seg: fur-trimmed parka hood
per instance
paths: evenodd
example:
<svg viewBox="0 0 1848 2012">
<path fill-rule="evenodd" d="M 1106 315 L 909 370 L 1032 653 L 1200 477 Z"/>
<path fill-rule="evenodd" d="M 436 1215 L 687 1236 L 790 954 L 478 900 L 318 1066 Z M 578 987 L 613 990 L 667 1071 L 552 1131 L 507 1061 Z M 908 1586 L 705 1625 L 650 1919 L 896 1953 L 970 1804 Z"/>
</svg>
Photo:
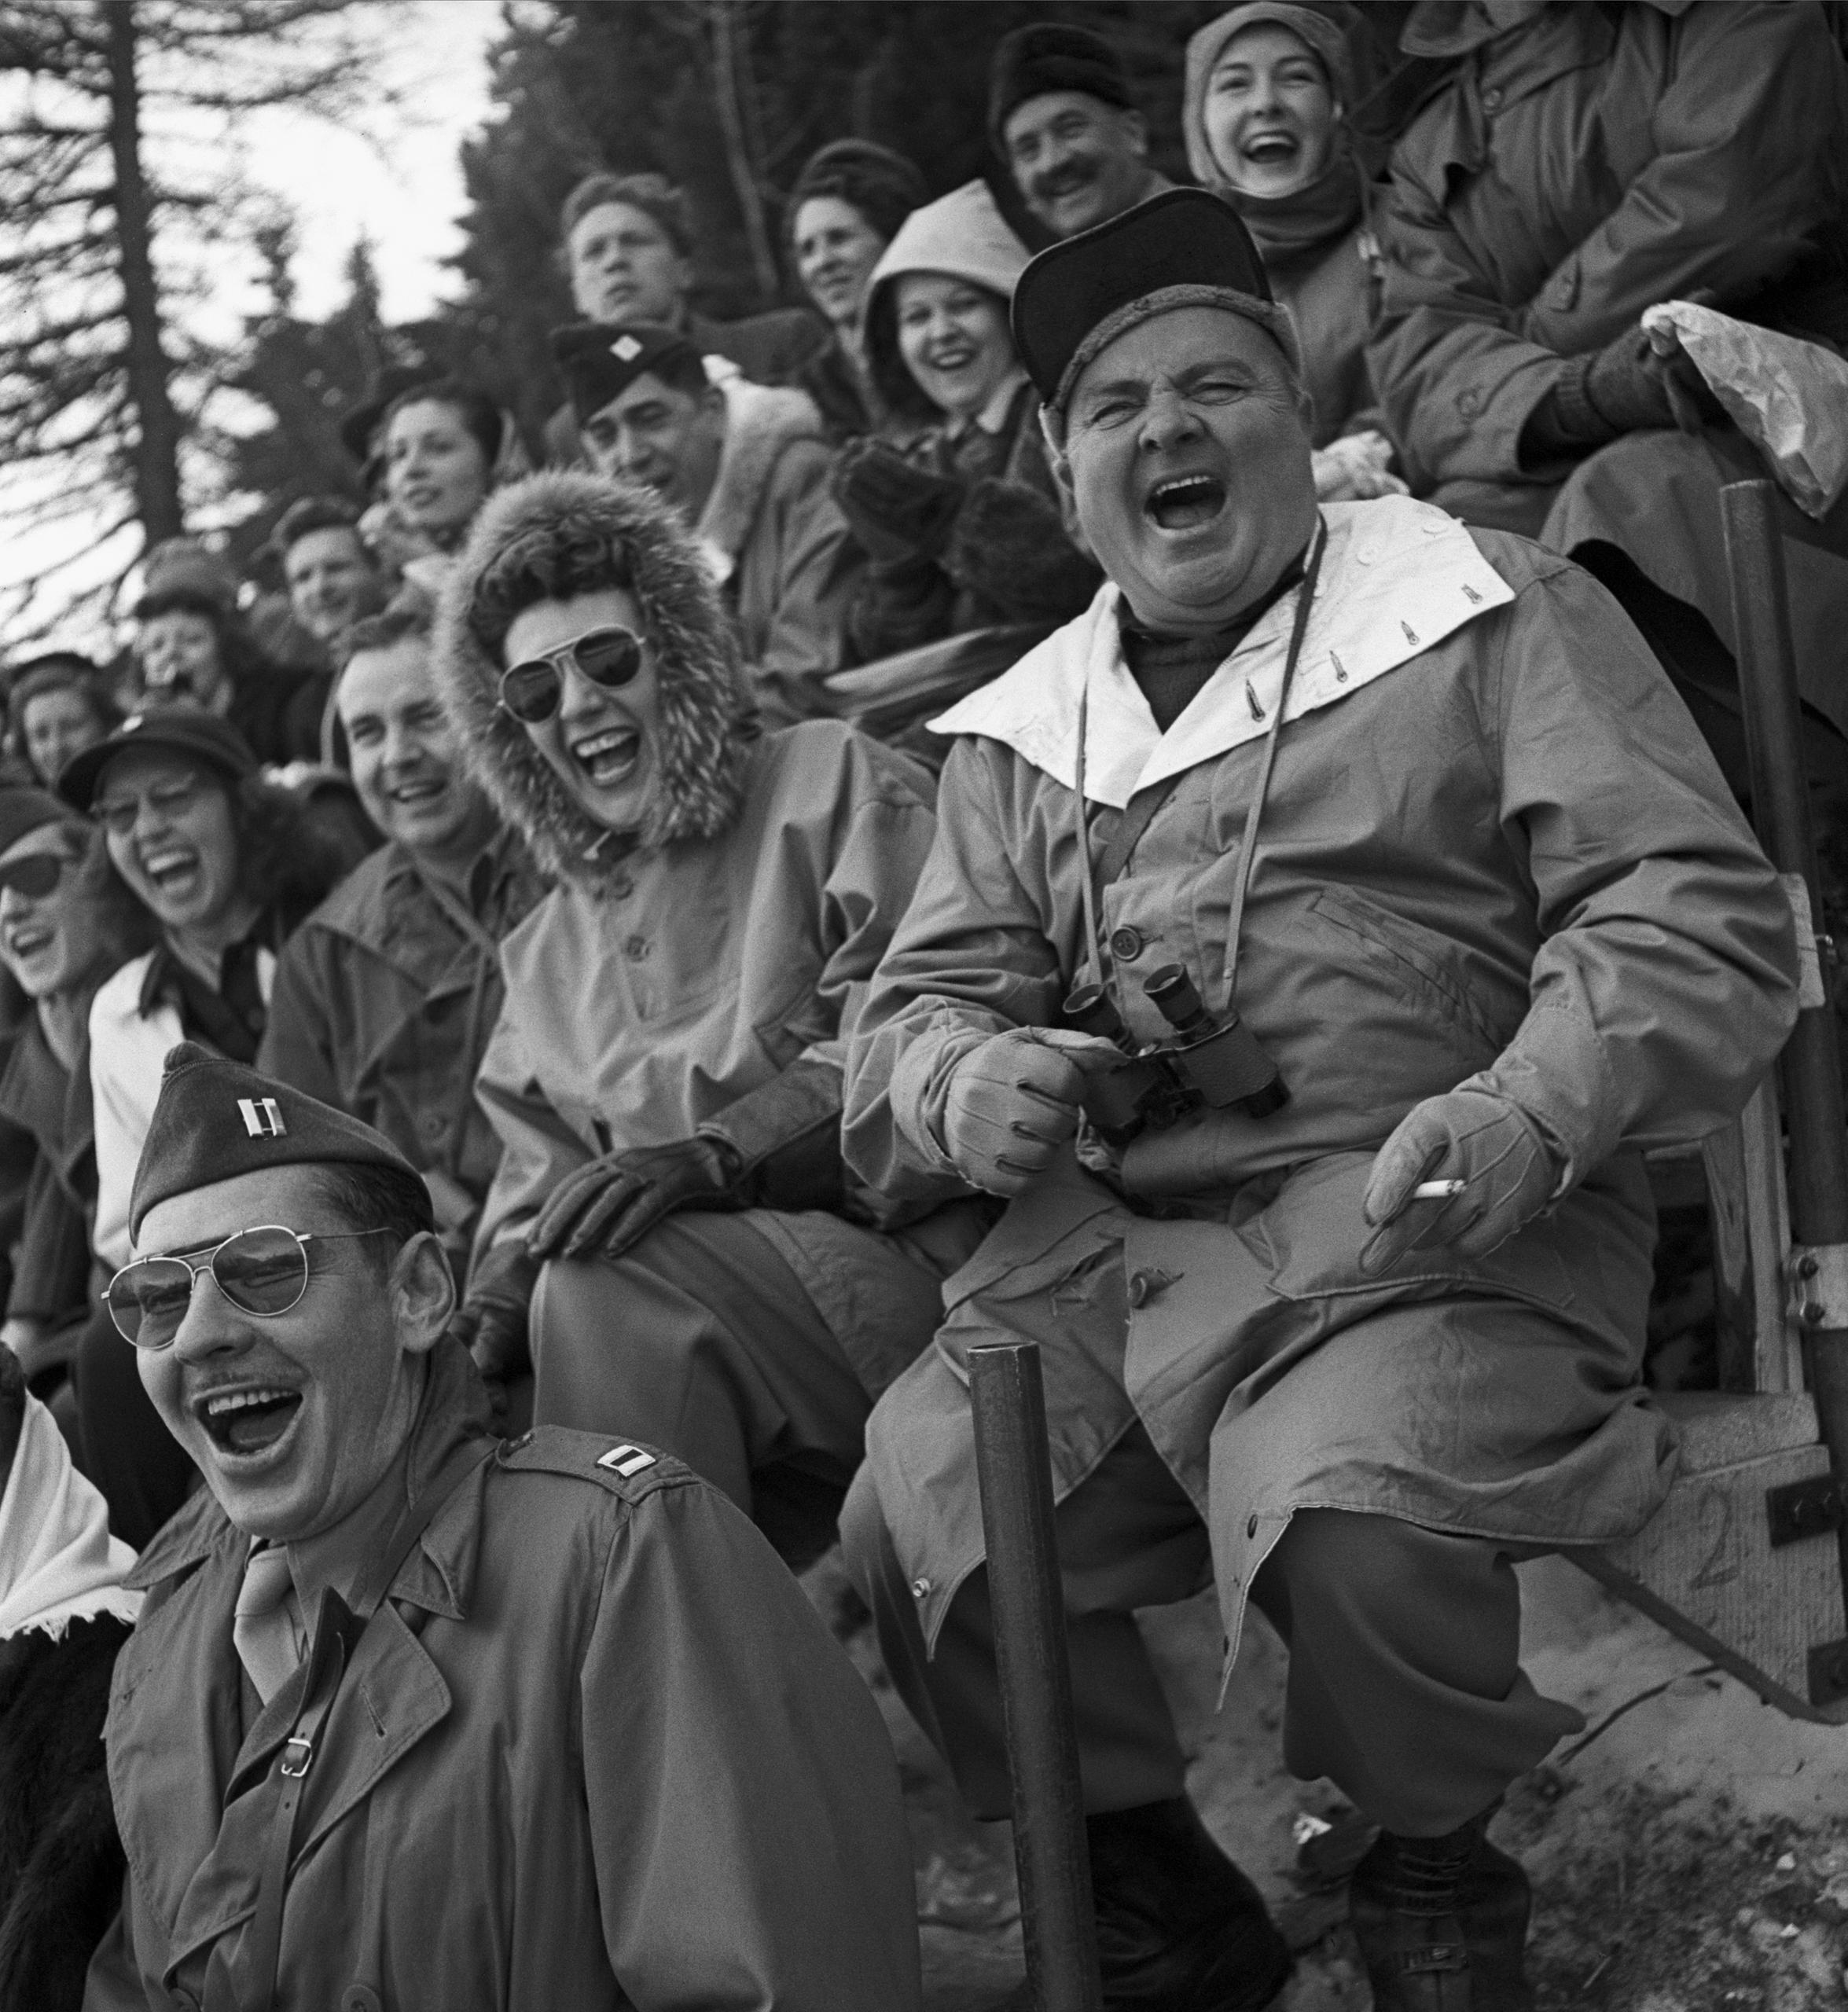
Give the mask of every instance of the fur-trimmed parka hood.
<svg viewBox="0 0 1848 2012">
<path fill-rule="evenodd" d="M 739 668 L 731 630 L 696 544 L 672 509 L 644 488 L 574 470 L 535 474 L 495 494 L 483 508 L 443 589 L 436 623 L 435 661 L 439 688 L 472 769 L 547 873 L 594 887 L 612 878 L 628 850 L 716 837 L 735 817 L 756 719 Z M 630 843 L 597 822 L 574 800 L 520 723 L 498 705 L 502 641 L 515 613 L 542 598 L 571 598 L 616 584 L 624 575 L 640 606 L 659 689 L 656 778 L 644 824 Z M 546 593 L 513 588 L 514 575 L 545 584 Z"/>
</svg>

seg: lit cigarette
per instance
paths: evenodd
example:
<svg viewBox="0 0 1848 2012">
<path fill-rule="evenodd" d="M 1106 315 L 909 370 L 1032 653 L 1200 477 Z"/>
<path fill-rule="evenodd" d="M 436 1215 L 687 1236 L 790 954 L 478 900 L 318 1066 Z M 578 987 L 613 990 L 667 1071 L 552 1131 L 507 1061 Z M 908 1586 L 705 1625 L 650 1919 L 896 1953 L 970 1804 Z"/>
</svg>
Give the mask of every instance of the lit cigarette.
<svg viewBox="0 0 1848 2012">
<path fill-rule="evenodd" d="M 1421 1182 L 1413 1188 L 1411 1199 L 1419 1200 L 1440 1200 L 1451 1199 L 1464 1192 L 1467 1184 L 1463 1179 L 1443 1179 Z"/>
</svg>

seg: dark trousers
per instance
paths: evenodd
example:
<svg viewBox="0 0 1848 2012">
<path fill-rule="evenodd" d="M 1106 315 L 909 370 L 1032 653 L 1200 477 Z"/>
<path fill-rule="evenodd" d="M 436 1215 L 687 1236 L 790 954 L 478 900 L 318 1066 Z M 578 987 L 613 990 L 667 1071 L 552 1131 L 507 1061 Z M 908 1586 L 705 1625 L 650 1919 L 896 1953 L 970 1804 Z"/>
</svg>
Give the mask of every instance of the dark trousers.
<svg viewBox="0 0 1848 2012">
<path fill-rule="evenodd" d="M 72 1364 L 83 1469 L 105 1496 L 112 1533 L 139 1551 L 184 1501 L 199 1477 L 191 1459 L 170 1433 L 141 1386 L 134 1347 L 123 1339 L 104 1309 L 98 1307 L 86 1326 Z"/>
<path fill-rule="evenodd" d="M 1299 1779 L 1328 1778 L 1372 1819 L 1403 1835 L 1440 1836 L 1476 1816 L 1582 1720 L 1568 1707 L 1539 1697 L 1519 1667 L 1519 1593 L 1506 1546 L 1440 1533 L 1386 1517 L 1308 1509 L 1297 1512 L 1256 1579 L 1252 1598 L 1291 1649 L 1283 1734 L 1285 1762 Z M 1186 1599 L 1207 1582 L 1211 1567 L 1206 1528 L 1138 1426 L 1058 1508 L 1057 1526 L 1086 1808 L 1093 1812 L 1136 1807 L 1182 1793 L 1185 1764 L 1167 1705 L 1132 1614 L 1135 1608 Z M 908 1708 L 951 1764 L 966 1801 L 983 1819 L 1010 1813 L 986 1572 L 972 1574 L 953 1599 L 931 1658 L 927 1653 L 911 1593 L 869 1488 L 851 1497 L 843 1530 L 850 1568 L 874 1611 L 885 1661 Z"/>
</svg>

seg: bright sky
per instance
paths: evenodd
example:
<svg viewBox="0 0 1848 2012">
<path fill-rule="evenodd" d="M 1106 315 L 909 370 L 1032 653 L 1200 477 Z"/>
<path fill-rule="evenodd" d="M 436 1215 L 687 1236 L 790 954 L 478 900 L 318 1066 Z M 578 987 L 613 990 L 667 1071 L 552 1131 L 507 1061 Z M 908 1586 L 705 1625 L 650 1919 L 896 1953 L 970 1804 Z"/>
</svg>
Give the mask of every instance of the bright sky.
<svg viewBox="0 0 1848 2012">
<path fill-rule="evenodd" d="M 364 29 L 375 50 L 375 79 L 395 100 L 373 108 L 351 130 L 278 109 L 244 117 L 230 137 L 238 166 L 253 184 L 274 191 L 296 214 L 298 231 L 296 313 L 310 320 L 326 315 L 343 297 L 344 263 L 358 238 L 370 240 L 388 323 L 418 318 L 457 289 L 457 276 L 442 263 L 461 248 L 458 221 L 465 204 L 458 148 L 485 120 L 489 108 L 487 47 L 500 28 L 499 0 L 375 0 L 365 11 Z M 204 277 L 209 299 L 200 320 L 215 339 L 235 337 L 244 315 L 260 307 L 257 264 L 240 248 Z M 84 549 L 81 523 L 11 537 L 0 553 L 0 582 L 27 577 L 41 564 Z M 84 558 L 65 579 L 69 587 L 109 577 L 134 548 L 131 532 Z M 47 641 L 91 649 L 107 648 L 110 638 L 87 625 L 61 629 Z"/>
</svg>

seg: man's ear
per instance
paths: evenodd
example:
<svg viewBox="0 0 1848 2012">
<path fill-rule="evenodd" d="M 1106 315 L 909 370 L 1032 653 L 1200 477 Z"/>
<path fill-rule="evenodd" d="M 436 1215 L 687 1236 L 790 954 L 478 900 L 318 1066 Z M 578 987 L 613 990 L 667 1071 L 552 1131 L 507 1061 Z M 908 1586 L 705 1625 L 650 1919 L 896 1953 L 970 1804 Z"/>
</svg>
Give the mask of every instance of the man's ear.
<svg viewBox="0 0 1848 2012">
<path fill-rule="evenodd" d="M 1119 113 L 1122 126 L 1132 151 L 1140 158 L 1146 160 L 1149 145 L 1146 119 L 1140 112 L 1125 108 Z"/>
<path fill-rule="evenodd" d="M 1056 417 L 1043 403 L 1038 411 L 1039 423 L 1054 478 L 1068 496 L 1075 493 L 1068 457 L 1064 449 L 1065 426 L 1063 419 Z"/>
<path fill-rule="evenodd" d="M 388 1285 L 399 1345 L 406 1354 L 422 1354 L 433 1347 L 446 1329 L 457 1301 L 455 1283 L 448 1255 L 435 1235 L 423 1232 L 402 1246 L 394 1261 Z"/>
</svg>

